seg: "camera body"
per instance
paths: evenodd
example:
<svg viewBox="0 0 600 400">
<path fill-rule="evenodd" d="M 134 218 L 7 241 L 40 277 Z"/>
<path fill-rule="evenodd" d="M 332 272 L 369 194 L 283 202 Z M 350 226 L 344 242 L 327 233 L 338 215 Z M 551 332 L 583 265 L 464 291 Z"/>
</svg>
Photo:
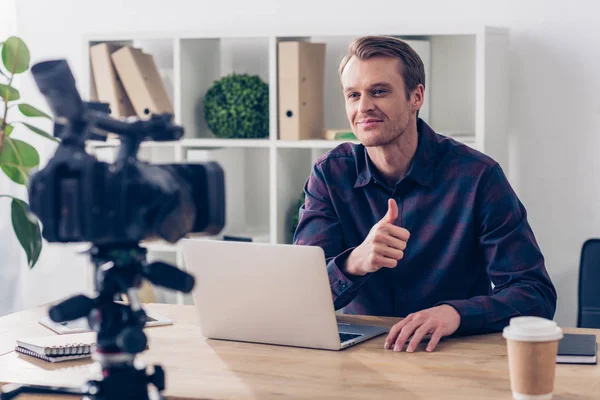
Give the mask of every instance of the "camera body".
<svg viewBox="0 0 600 400">
<path fill-rule="evenodd" d="M 216 234 L 221 230 L 224 222 L 223 187 L 223 171 L 216 163 L 192 164 L 151 165 L 132 157 L 110 164 L 99 161 L 79 146 L 64 144 L 59 147 L 47 166 L 32 177 L 30 184 L 30 207 L 43 223 L 43 236 L 50 242 L 92 242 L 98 245 L 139 242 L 145 239 L 160 238 L 173 243 L 189 233 Z"/>
</svg>

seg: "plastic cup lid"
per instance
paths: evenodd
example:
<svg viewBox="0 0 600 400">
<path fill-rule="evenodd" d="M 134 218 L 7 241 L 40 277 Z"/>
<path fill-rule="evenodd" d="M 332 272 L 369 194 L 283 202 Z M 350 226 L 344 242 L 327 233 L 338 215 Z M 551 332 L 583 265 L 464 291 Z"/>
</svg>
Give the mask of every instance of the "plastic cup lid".
<svg viewBox="0 0 600 400">
<path fill-rule="evenodd" d="M 563 334 L 561 328 L 557 326 L 556 322 L 551 320 L 539 317 L 517 317 L 511 318 L 509 326 L 505 327 L 503 331 L 503 337 L 507 339 L 519 341 L 526 341 L 541 342 L 559 340 L 563 337 Z"/>
</svg>

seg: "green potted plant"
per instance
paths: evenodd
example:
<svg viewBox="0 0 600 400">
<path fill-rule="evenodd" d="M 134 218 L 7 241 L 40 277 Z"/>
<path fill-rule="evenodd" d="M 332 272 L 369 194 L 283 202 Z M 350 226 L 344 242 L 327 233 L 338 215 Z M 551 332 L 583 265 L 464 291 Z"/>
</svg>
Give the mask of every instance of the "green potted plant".
<svg viewBox="0 0 600 400">
<path fill-rule="evenodd" d="M 22 120 L 13 119 L 14 116 L 52 119 L 50 116 L 27 103 L 20 101 L 20 92 L 12 85 L 15 75 L 28 72 L 30 64 L 30 53 L 25 43 L 20 38 L 12 36 L 0 43 L 2 64 L 0 68 L 0 169 L 14 184 L 27 186 L 31 171 L 39 165 L 39 155 L 36 149 L 24 140 L 11 137 L 14 128 L 18 125 L 24 126 L 31 132 L 53 141 L 59 141 L 43 130 Z M 29 211 L 29 206 L 24 200 L 5 194 L 0 193 L 0 198 L 11 198 L 11 220 L 14 232 L 27 257 L 30 269 L 36 264 L 42 249 L 42 240 L 39 222 Z"/>
<path fill-rule="evenodd" d="M 289 212 L 289 225 L 290 227 L 289 232 L 290 242 L 293 241 L 293 237 L 297 228 L 299 221 L 299 212 L 300 208 L 304 205 L 305 201 L 305 194 L 303 191 L 298 198 L 293 204 Z"/>
<path fill-rule="evenodd" d="M 258 75 L 240 74 L 233 74 L 223 77 L 214 82 L 204 96 L 204 114 L 207 125 L 212 132 L 219 138 L 263 138 L 269 135 L 269 87 Z"/>
</svg>

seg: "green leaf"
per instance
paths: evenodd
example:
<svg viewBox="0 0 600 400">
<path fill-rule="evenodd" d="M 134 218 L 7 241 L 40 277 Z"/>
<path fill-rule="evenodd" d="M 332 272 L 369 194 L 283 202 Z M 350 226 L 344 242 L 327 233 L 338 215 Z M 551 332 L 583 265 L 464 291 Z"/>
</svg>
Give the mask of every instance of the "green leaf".
<svg viewBox="0 0 600 400">
<path fill-rule="evenodd" d="M 16 164 L 25 168 L 35 168 L 39 163 L 39 155 L 37 151 L 34 147 L 27 143 L 18 139 L 8 138 L 5 137 L 4 142 L 4 150 L 0 156 L 0 164 Z"/>
<path fill-rule="evenodd" d="M 6 102 L 17 100 L 21 97 L 19 91 L 11 86 L 4 84 L 0 83 L 0 97 Z"/>
<path fill-rule="evenodd" d="M 20 243 L 26 254 L 29 267 L 33 269 L 39 258 L 42 247 L 42 241 L 41 230 L 37 218 L 30 212 L 28 204 L 22 200 L 6 195 L 0 195 L 0 197 L 12 198 L 11 207 L 11 218 L 14 231 Z"/>
<path fill-rule="evenodd" d="M 35 133 L 55 142 L 60 142 L 59 139 L 44 131 L 34 126 L 24 122 L 19 122 L 21 123 L 29 129 Z"/>
<path fill-rule="evenodd" d="M 13 126 L 11 124 L 7 124 L 5 128 L 5 132 L 4 132 L 6 136 L 9 136 L 13 130 Z M 0 119 L 0 127 L 4 120 L 1 117 Z"/>
<path fill-rule="evenodd" d="M 12 36 L 5 41 L 2 47 L 2 61 L 7 70 L 15 74 L 22 73 L 28 70 L 30 61 L 30 53 L 25 43 L 19 37 Z"/>
<path fill-rule="evenodd" d="M 37 220 L 29 211 L 29 207 L 23 200 L 13 199 L 11 206 L 11 217 L 14 231 L 22 247 L 25 251 L 28 261 L 29 268 L 33 268 L 39 259 L 42 247 L 42 242 L 41 231 Z"/>
<path fill-rule="evenodd" d="M 29 175 L 29 171 L 21 167 L 14 167 L 6 165 L 0 165 L 0 169 L 4 172 L 6 176 L 16 183 L 23 185 L 27 182 L 27 179 Z"/>
<path fill-rule="evenodd" d="M 25 142 L 15 139 L 9 137 L 5 137 L 3 150 L 0 154 L 0 166 L 9 178 L 15 182 L 21 184 L 25 184 L 31 168 L 36 167 L 39 163 L 39 155 L 36 149 L 32 146 Z"/>
<path fill-rule="evenodd" d="M 24 116 L 31 117 L 42 117 L 50 119 L 53 119 L 49 115 L 29 104 L 25 103 L 22 103 L 18 105 L 19 109 Z"/>
</svg>

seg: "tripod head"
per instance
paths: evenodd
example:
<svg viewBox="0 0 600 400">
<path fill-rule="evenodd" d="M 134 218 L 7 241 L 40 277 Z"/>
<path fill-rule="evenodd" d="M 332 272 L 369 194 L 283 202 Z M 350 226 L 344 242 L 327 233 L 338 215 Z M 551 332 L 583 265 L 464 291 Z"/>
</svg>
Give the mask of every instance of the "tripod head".
<svg viewBox="0 0 600 400">
<path fill-rule="evenodd" d="M 185 272 L 163 262 L 146 263 L 146 249 L 136 246 L 114 246 L 102 247 L 94 246 L 90 251 L 92 261 L 96 267 L 95 283 L 98 293 L 96 297 L 90 298 L 84 295 L 78 295 L 50 308 L 49 315 L 52 320 L 59 323 L 86 317 L 91 328 L 98 333 L 97 349 L 104 354 L 119 353 L 136 354 L 146 349 L 146 338 L 142 330 L 146 321 L 146 314 L 139 303 L 135 289 L 140 286 L 144 277 L 155 285 L 186 293 L 190 293 L 194 286 L 194 278 Z M 127 296 L 130 304 L 121 304 L 113 301 L 123 294 Z"/>
</svg>

